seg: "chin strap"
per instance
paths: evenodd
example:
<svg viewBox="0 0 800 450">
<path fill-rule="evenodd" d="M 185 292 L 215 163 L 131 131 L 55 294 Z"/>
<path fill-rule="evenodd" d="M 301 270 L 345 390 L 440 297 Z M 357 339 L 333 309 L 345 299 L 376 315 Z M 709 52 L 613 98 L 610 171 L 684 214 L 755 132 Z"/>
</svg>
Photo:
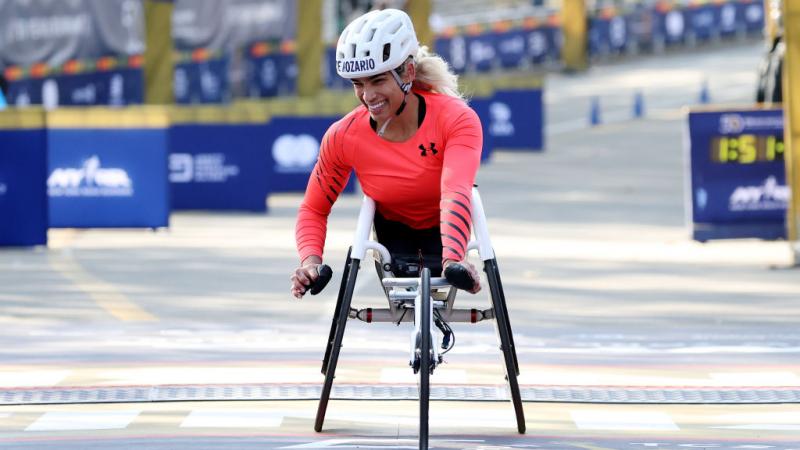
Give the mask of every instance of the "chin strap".
<svg viewBox="0 0 800 450">
<path fill-rule="evenodd" d="M 404 110 L 407 104 L 406 99 L 407 96 L 411 90 L 413 82 L 404 83 L 400 77 L 395 70 L 391 70 L 390 72 L 394 78 L 404 95 L 403 101 L 396 112 L 394 116 L 399 116 Z M 392 121 L 393 117 L 390 117 L 381 127 L 377 132 L 378 136 L 383 136 L 388 125 Z"/>
<path fill-rule="evenodd" d="M 391 73 L 401 90 L 404 94 L 404 98 L 402 103 L 398 109 L 395 114 L 396 116 L 400 115 L 403 111 L 406 105 L 406 97 L 411 90 L 413 82 L 403 83 L 400 77 L 395 70 L 392 70 Z"/>
</svg>

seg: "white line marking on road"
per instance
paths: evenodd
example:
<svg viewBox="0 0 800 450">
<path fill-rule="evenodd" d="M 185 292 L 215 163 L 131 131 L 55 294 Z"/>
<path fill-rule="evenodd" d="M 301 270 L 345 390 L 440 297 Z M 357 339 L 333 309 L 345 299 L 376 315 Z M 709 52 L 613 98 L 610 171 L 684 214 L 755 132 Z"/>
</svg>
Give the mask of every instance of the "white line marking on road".
<svg viewBox="0 0 800 450">
<path fill-rule="evenodd" d="M 27 427 L 25 431 L 55 431 L 78 430 L 97 430 L 124 429 L 142 412 L 138 410 L 113 411 L 105 410 L 104 411 L 82 412 L 48 412 L 43 415 L 33 423 Z"/>
<path fill-rule="evenodd" d="M 733 384 L 739 386 L 774 386 L 778 385 L 782 386 L 795 385 L 800 384 L 800 378 L 795 373 L 789 372 L 715 372 L 708 375 L 714 380 L 728 384 Z"/>
<path fill-rule="evenodd" d="M 572 418 L 575 424 L 579 429 L 590 430 L 649 430 L 676 431 L 680 429 L 672 420 L 668 414 L 656 412 L 635 411 L 623 412 L 615 412 L 594 410 L 571 411 Z"/>
<path fill-rule="evenodd" d="M 70 374 L 71 370 L 50 370 L 46 371 L 28 371 L 0 372 L 0 387 L 42 387 L 55 386 Z"/>
<path fill-rule="evenodd" d="M 283 413 L 254 410 L 193 410 L 184 420 L 179 427 L 184 428 L 249 428 L 280 427 L 283 421 Z"/>
<path fill-rule="evenodd" d="M 715 426 L 709 428 L 718 429 L 725 429 L 748 430 L 778 431 L 800 431 L 800 425 L 784 424 L 744 424 L 746 425 L 722 426 Z"/>
</svg>

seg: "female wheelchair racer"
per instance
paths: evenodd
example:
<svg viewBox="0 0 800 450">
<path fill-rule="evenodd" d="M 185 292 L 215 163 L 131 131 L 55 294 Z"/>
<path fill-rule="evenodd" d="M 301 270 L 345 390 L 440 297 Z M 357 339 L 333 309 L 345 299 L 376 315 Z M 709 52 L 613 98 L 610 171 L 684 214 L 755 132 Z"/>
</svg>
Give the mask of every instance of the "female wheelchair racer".
<svg viewBox="0 0 800 450">
<path fill-rule="evenodd" d="M 322 369 L 326 376 L 314 429 L 321 431 L 347 318 L 356 318 L 367 321 L 414 321 L 410 363 L 420 382 L 420 448 L 428 447 L 428 418 L 429 376 L 440 361 L 432 337 L 433 323 L 448 337 L 448 321 L 478 321 L 487 318 L 496 319 L 519 432 L 524 434 L 525 426 L 517 377 L 519 371 L 507 311 L 494 255 L 489 242 L 480 198 L 473 187 L 480 160 L 482 137 L 479 119 L 458 91 L 456 76 L 449 71 L 446 62 L 419 46 L 410 18 L 402 11 L 389 9 L 365 14 L 348 25 L 339 38 L 336 54 L 337 73 L 351 81 L 362 105 L 331 126 L 325 135 L 297 217 L 296 240 L 301 263 L 291 276 L 291 293 L 299 299 L 308 291 L 319 292 L 332 274 L 322 262 L 328 215 L 353 171 L 365 194 L 353 248 L 347 259 Z M 368 249 L 377 254 L 377 267 L 390 307 L 385 310 L 356 310 L 349 307 L 359 266 Z M 478 249 L 490 286 L 493 308 L 486 310 L 453 310 L 456 288 L 475 294 L 481 289 L 479 273 L 466 257 L 470 248 Z M 373 226 L 377 242 L 368 239 Z M 473 231 L 477 240 L 469 241 Z"/>
</svg>

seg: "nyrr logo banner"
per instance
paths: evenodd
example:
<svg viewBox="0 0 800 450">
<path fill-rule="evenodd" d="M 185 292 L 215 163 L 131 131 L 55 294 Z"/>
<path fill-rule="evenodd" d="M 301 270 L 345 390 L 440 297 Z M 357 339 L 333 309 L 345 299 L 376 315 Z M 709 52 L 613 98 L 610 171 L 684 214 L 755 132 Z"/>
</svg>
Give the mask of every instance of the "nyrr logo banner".
<svg viewBox="0 0 800 450">
<path fill-rule="evenodd" d="M 130 197 L 134 195 L 133 183 L 128 173 L 122 168 L 102 168 L 100 159 L 96 154 L 84 161 L 81 167 L 75 168 L 57 168 L 49 175 L 47 183 L 48 187 L 48 196 L 53 197 Z"/>
<path fill-rule="evenodd" d="M 47 193 L 49 197 L 49 219 L 51 227 L 88 228 L 101 227 L 140 227 L 155 228 L 168 225 L 169 211 L 169 192 L 167 150 L 167 128 L 128 128 L 122 129 L 100 128 L 50 128 L 47 132 L 48 141 L 49 169 L 47 175 Z"/>
</svg>

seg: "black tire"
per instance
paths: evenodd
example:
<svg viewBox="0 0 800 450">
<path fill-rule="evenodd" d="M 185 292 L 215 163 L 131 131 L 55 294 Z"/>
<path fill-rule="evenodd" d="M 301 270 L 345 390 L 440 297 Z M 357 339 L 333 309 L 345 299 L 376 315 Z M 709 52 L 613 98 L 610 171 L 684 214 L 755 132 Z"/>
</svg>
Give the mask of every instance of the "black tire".
<svg viewBox="0 0 800 450">
<path fill-rule="evenodd" d="M 507 305 L 504 293 L 502 282 L 499 271 L 499 266 L 496 259 L 491 260 L 495 276 L 500 298 L 500 303 L 502 308 L 502 312 L 504 316 L 509 339 L 510 347 L 514 362 L 515 373 L 518 377 L 520 373 L 518 359 L 516 352 L 516 347 L 514 341 L 513 333 L 510 322 L 510 317 L 507 309 Z"/>
<path fill-rule="evenodd" d="M 430 280 L 431 277 L 429 268 L 424 268 L 421 273 L 420 294 L 420 303 L 414 308 L 421 308 L 420 339 L 419 347 L 420 351 L 420 366 L 418 374 L 419 380 L 419 404 L 420 408 L 419 415 L 419 450 L 428 450 L 429 434 L 429 408 L 430 386 L 430 376 L 433 364 L 432 358 L 431 339 L 431 310 L 430 297 L 431 293 Z"/>
<path fill-rule="evenodd" d="M 512 334 L 496 261 L 492 259 L 485 262 L 484 267 L 488 279 L 497 328 L 500 338 L 506 373 L 506 377 L 509 387 L 511 399 L 515 410 L 518 432 L 523 435 L 526 431 L 526 427 L 520 389 L 517 378 L 518 372 Z"/>
<path fill-rule="evenodd" d="M 352 248 L 351 246 L 348 250 L 341 281 L 333 316 L 326 347 L 321 369 L 321 374 L 326 375 L 330 356 L 333 345 L 336 330 L 339 316 L 339 313 L 344 296 L 346 285 L 348 279 Z"/>
<path fill-rule="evenodd" d="M 322 431 L 327 405 L 330 395 L 345 328 L 348 319 L 348 315 L 351 302 L 360 264 L 360 260 L 356 259 L 351 259 L 349 264 L 346 268 L 347 277 L 344 290 L 342 296 L 342 300 L 337 312 L 336 328 L 333 339 L 330 344 L 329 356 L 325 367 L 325 381 L 321 393 L 314 429 L 318 432 Z"/>
</svg>

